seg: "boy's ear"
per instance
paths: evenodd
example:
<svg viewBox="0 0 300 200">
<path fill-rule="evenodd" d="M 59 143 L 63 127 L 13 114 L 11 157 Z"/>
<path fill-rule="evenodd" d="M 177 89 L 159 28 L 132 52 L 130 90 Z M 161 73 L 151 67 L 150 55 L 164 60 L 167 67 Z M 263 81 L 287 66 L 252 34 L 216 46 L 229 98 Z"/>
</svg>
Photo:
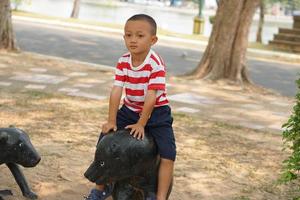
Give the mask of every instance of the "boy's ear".
<svg viewBox="0 0 300 200">
<path fill-rule="evenodd" d="M 153 36 L 152 37 L 152 41 L 151 45 L 153 45 L 158 41 L 158 37 L 155 35 Z"/>
</svg>

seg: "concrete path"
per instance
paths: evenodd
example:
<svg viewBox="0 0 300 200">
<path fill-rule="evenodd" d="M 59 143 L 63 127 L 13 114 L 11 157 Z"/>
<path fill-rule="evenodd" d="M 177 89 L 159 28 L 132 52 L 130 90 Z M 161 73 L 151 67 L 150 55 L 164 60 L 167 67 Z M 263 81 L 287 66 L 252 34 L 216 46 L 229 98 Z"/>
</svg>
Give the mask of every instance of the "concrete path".
<svg viewBox="0 0 300 200">
<path fill-rule="evenodd" d="M 216 85 L 212 85 L 198 80 L 189 80 L 172 77 L 169 77 L 167 86 L 169 98 L 174 114 L 181 114 L 195 116 L 207 120 L 222 122 L 236 126 L 247 127 L 253 129 L 271 131 L 277 133 L 281 133 L 281 125 L 286 122 L 293 106 L 293 99 L 262 91 L 251 90 L 245 91 L 236 86 L 226 86 L 221 83 Z M 50 93 L 58 93 L 108 102 L 108 97 L 113 81 L 113 71 L 111 67 L 92 64 L 34 54 L 25 53 L 17 54 L 8 54 L 0 53 L 0 90 L 21 91 L 42 91 Z"/>
<path fill-rule="evenodd" d="M 122 38 L 123 30 L 75 23 L 69 23 L 57 20 L 48 20 L 24 17 L 14 17 L 14 25 L 18 43 L 22 50 L 71 59 L 107 65 L 112 67 L 115 66 L 117 58 L 126 51 Z M 300 72 L 300 65 L 278 62 L 278 60 L 289 60 L 300 63 L 300 55 L 290 54 L 279 52 L 264 51 L 255 49 L 248 49 L 248 67 L 250 76 L 254 83 L 264 87 L 272 89 L 283 95 L 292 96 L 296 95 L 296 88 L 295 81 L 298 77 L 297 72 Z M 192 71 L 197 65 L 208 42 L 203 41 L 164 36 L 159 35 L 159 42 L 155 45 L 154 49 L 158 51 L 164 59 L 168 68 L 168 73 L 175 75 L 181 74 Z"/>
</svg>

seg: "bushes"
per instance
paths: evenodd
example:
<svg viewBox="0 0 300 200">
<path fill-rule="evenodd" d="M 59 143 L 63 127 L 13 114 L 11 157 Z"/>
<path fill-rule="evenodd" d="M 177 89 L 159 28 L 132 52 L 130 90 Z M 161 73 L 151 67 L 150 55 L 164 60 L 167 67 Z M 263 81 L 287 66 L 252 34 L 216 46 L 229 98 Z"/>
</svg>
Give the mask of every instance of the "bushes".
<svg viewBox="0 0 300 200">
<path fill-rule="evenodd" d="M 285 183 L 296 179 L 300 176 L 298 173 L 300 169 L 300 78 L 296 81 L 298 88 L 298 92 L 296 95 L 296 103 L 294 107 L 293 108 L 293 112 L 286 123 L 284 124 L 283 124 L 282 128 L 284 128 L 283 135 L 284 145 L 284 149 L 288 149 L 291 150 L 291 154 L 287 159 L 283 161 L 284 167 L 281 179 L 282 180 L 280 181 Z"/>
</svg>

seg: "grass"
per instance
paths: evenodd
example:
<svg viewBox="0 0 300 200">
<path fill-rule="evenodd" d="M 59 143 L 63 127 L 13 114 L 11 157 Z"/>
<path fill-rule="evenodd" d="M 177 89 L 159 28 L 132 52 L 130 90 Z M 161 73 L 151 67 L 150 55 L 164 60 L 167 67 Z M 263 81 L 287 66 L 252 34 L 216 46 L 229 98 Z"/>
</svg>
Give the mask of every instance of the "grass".
<svg viewBox="0 0 300 200">
<path fill-rule="evenodd" d="M 91 20 L 84 20 L 72 18 L 67 18 L 50 16 L 41 14 L 28 12 L 22 11 L 13 11 L 13 15 L 16 16 L 20 16 L 36 18 L 40 19 L 51 20 L 58 20 L 64 22 L 72 23 L 76 24 L 89 25 L 105 27 L 119 29 L 123 29 L 123 25 L 121 24 L 117 24 L 100 22 Z M 208 38 L 202 35 L 193 35 L 177 33 L 163 29 L 159 28 L 158 31 L 159 34 L 162 35 L 178 37 L 188 39 L 199 40 L 203 40 L 207 41 L 209 39 Z"/>
<path fill-rule="evenodd" d="M 121 24 L 106 23 L 102 22 L 95 21 L 89 20 L 85 20 L 70 18 L 57 17 L 39 14 L 37 13 L 33 13 L 21 11 L 13 11 L 13 15 L 16 16 L 20 16 L 29 17 L 48 20 L 58 20 L 62 22 L 73 23 L 75 24 L 88 25 L 96 26 L 105 27 L 117 29 L 123 29 L 123 25 Z M 161 35 L 174 37 L 193 40 L 198 41 L 208 41 L 209 38 L 203 35 L 190 34 L 186 34 L 178 33 L 159 28 L 158 30 L 158 34 Z M 252 48 L 264 50 L 274 50 L 271 46 L 259 43 L 254 42 L 250 42 L 252 43 L 249 43 L 249 47 Z"/>
<path fill-rule="evenodd" d="M 36 13 L 33 13 L 21 11 L 13 11 L 12 15 L 13 14 L 15 16 L 20 16 L 36 18 L 40 19 L 51 20 L 58 20 L 64 22 L 72 23 L 76 24 L 89 25 L 106 27 L 110 28 L 121 29 L 123 28 L 123 25 L 119 24 L 115 24 L 109 23 L 99 22 L 87 20 L 82 20 L 71 18 L 56 17 L 52 16 L 44 15 Z"/>
<path fill-rule="evenodd" d="M 275 135 L 234 126 L 228 124 L 204 120 L 202 118 L 174 111 L 174 129 L 176 136 L 178 151 L 178 157 L 175 176 L 174 197 L 183 193 L 187 198 L 180 199 L 199 199 L 206 188 L 216 188 L 212 190 L 216 195 L 224 193 L 225 198 L 235 200 L 248 200 L 257 195 L 261 197 L 266 194 L 266 199 L 280 200 L 280 198 L 272 198 L 280 195 L 281 199 L 286 199 L 293 192 L 298 195 L 292 187 L 286 193 L 279 192 L 280 186 L 274 185 L 283 155 L 277 147 L 277 143 L 272 143 L 275 137 L 277 142 L 281 138 Z M 32 174 L 28 176 L 28 180 L 35 180 L 34 185 L 38 193 L 43 193 L 37 185 L 46 182 L 65 188 L 70 188 L 71 194 L 75 193 L 78 197 L 82 191 L 74 191 L 74 182 L 79 183 L 80 187 L 87 187 L 81 176 L 67 176 L 69 174 L 77 174 L 84 171 L 93 154 L 94 148 L 101 126 L 107 118 L 107 103 L 103 101 L 92 100 L 78 97 L 72 97 L 61 94 L 35 91 L 11 90 L 0 90 L 1 126 L 6 127 L 10 125 L 14 125 L 27 131 L 43 157 L 42 161 Z M 66 181 L 57 180 L 57 174 L 65 174 Z M 228 187 L 233 188 L 235 194 L 225 192 Z M 69 200 L 70 192 L 63 194 L 65 200 Z M 57 195 L 46 199 L 52 200 L 57 199 Z M 7 182 L 6 178 L 0 181 Z M 252 141 L 253 137 L 258 139 Z"/>
</svg>

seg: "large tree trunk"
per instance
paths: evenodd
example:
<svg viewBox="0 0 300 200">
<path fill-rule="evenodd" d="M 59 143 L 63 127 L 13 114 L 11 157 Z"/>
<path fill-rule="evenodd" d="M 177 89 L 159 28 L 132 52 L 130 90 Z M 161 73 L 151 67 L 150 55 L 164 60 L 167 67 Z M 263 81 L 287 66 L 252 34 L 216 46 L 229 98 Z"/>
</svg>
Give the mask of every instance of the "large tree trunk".
<svg viewBox="0 0 300 200">
<path fill-rule="evenodd" d="M 259 4 L 260 10 L 260 15 L 258 27 L 256 38 L 256 42 L 262 43 L 262 34 L 264 22 L 264 21 L 265 5 L 264 0 L 260 0 L 260 6 Z"/>
<path fill-rule="evenodd" d="M 78 18 L 79 14 L 80 6 L 80 0 L 74 0 L 72 13 L 71 14 L 71 18 Z"/>
<path fill-rule="evenodd" d="M 213 28 L 208 45 L 198 66 L 191 74 L 194 78 L 201 78 L 215 80 L 225 79 L 239 83 L 250 83 L 246 69 L 246 53 L 248 42 L 248 35 L 253 16 L 260 0 L 220 0 Z"/>
<path fill-rule="evenodd" d="M 12 24 L 11 13 L 10 1 L 8 0 L 0 0 L 0 49 L 13 50 L 18 50 L 16 42 Z"/>
</svg>

